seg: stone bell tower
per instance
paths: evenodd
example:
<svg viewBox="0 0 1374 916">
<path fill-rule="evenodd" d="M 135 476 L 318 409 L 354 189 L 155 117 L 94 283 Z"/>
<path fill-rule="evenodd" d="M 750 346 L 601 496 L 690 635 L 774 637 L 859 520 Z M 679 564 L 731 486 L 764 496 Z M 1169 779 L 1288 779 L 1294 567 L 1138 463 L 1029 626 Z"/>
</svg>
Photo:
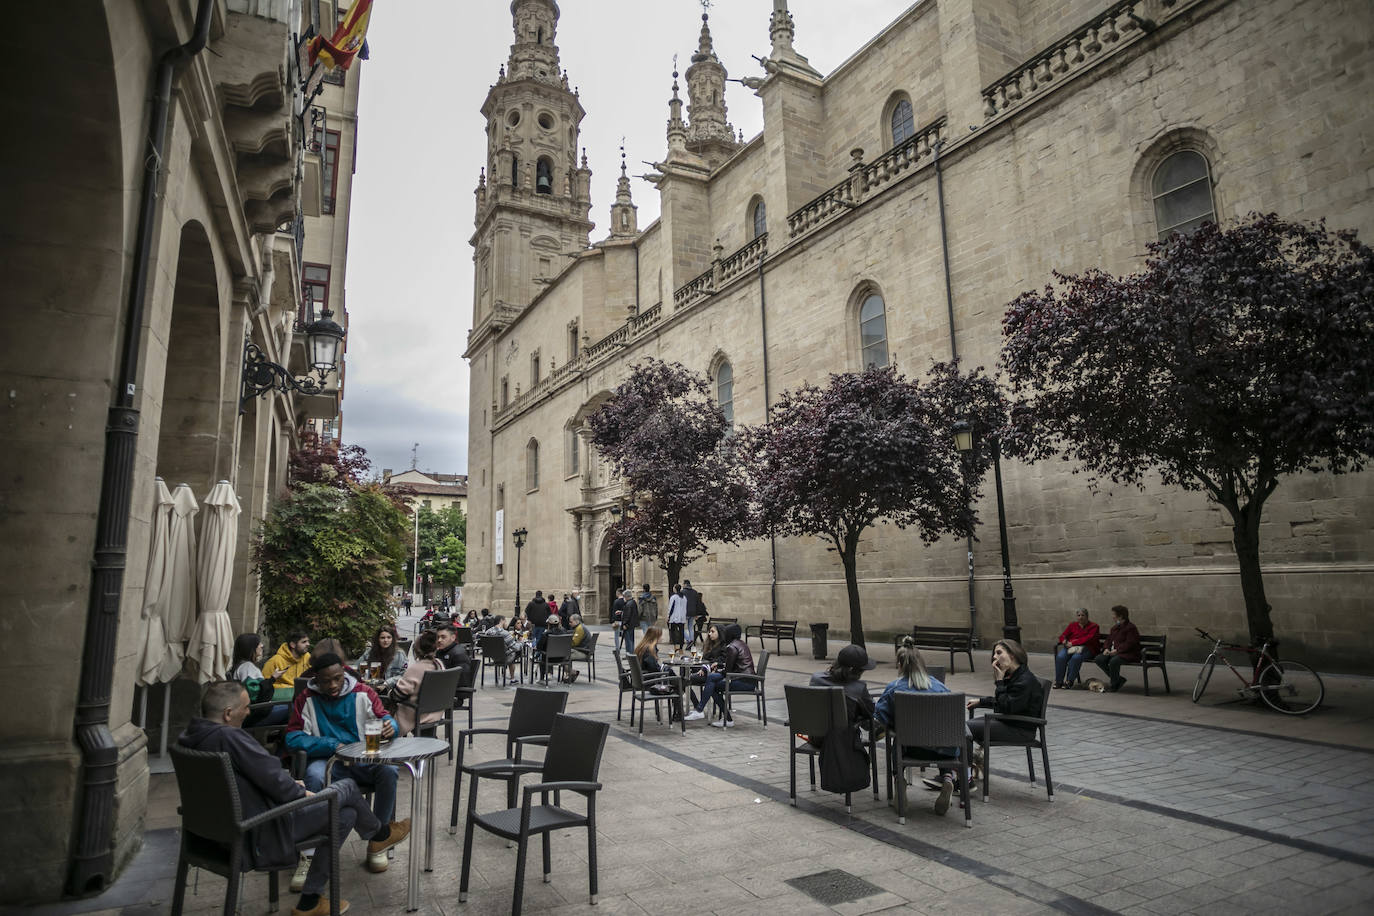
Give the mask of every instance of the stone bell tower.
<svg viewBox="0 0 1374 916">
<path fill-rule="evenodd" d="M 728 73 L 714 51 L 708 13 L 703 13 L 698 50 L 691 55 L 691 63 L 685 73 L 689 100 L 688 110 L 689 122 L 686 132 L 686 148 L 704 159 L 712 170 L 734 153 L 739 146 L 733 126 L 729 123 L 725 100 L 725 86 Z"/>
<path fill-rule="evenodd" d="M 579 159 L 580 123 L 585 113 L 560 64 L 555 34 L 560 12 L 554 0 L 515 0 L 511 3 L 514 37 L 507 63 L 502 66 L 481 110 L 486 119 L 487 160 L 476 187 L 475 233 L 470 241 L 475 250 L 474 339 L 492 322 L 502 327 L 543 289 L 542 281 L 557 275 L 565 263 L 562 253 L 587 248 L 593 224 L 590 220 L 590 174 L 584 152 Z"/>
</svg>

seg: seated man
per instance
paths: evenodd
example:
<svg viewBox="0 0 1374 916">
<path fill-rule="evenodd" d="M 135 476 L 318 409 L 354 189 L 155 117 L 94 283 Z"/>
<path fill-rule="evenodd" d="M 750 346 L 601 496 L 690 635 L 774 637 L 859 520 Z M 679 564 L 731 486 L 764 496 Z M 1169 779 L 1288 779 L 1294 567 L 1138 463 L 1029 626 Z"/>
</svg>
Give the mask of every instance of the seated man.
<svg viewBox="0 0 1374 916">
<path fill-rule="evenodd" d="M 438 640 L 438 649 L 435 657 L 448 669 L 466 665 L 470 659 L 464 644 L 457 642 L 457 630 L 452 624 L 443 624 L 436 628 L 436 636 Z"/>
<path fill-rule="evenodd" d="M 250 818 L 274 807 L 311 794 L 282 769 L 280 762 L 240 727 L 249 711 L 249 697 L 241 684 L 232 680 L 209 683 L 202 698 L 201 717 L 193 718 L 177 743 L 194 750 L 228 753 L 245 817 Z M 246 851 L 249 863 L 255 867 L 279 864 L 286 868 L 296 860 L 295 841 L 324 832 L 328 822 L 328 807 L 320 803 L 253 829 Z M 369 855 L 375 851 L 385 859 L 386 851 L 404 838 L 404 833 L 393 833 L 379 842 L 374 837 L 383 830 L 353 780 L 344 778 L 332 784 L 339 797 L 339 845 L 352 829 L 369 842 Z M 315 856 L 305 878 L 300 899 L 291 916 L 323 916 L 329 912 L 329 897 L 324 893 L 330 877 L 330 856 Z M 350 904 L 340 899 L 340 912 L 346 912 Z"/>
<path fill-rule="evenodd" d="M 572 647 L 576 649 L 583 649 L 587 639 L 588 633 L 583 623 L 580 615 L 573 613 L 569 619 L 569 625 L 573 634 Z"/>
<path fill-rule="evenodd" d="M 303 750 L 309 759 L 305 779 L 306 787 L 317 792 L 324 784 L 328 760 L 339 746 L 361 741 L 365 722 L 373 718 L 381 719 L 383 739 L 397 734 L 395 720 L 388 714 L 375 692 L 346 670 L 339 656 L 331 653 L 315 659 L 315 675 L 295 700 L 285 738 L 286 745 L 293 750 Z M 373 873 L 386 871 L 388 865 L 386 850 L 406 837 L 410 829 L 409 819 L 393 822 L 398 772 L 395 766 L 375 764 L 338 764 L 334 766 L 333 779 L 350 778 L 361 786 L 374 790 L 373 810 L 380 827 L 369 844 L 367 866 Z"/>
<path fill-rule="evenodd" d="M 296 678 L 303 676 L 310 663 L 310 636 L 303 631 L 293 631 L 270 659 L 261 667 L 263 677 L 271 679 L 274 687 L 292 687 Z"/>
</svg>

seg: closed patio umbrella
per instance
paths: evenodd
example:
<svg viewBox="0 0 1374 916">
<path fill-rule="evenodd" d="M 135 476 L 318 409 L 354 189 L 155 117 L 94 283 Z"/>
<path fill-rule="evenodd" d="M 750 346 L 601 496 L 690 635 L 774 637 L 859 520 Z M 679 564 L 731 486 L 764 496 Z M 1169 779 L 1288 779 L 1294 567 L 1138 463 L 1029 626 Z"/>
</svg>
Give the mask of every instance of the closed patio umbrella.
<svg viewBox="0 0 1374 916">
<path fill-rule="evenodd" d="M 188 639 L 195 622 L 196 608 L 196 540 L 194 523 L 199 507 L 189 485 L 181 483 L 172 492 L 173 501 L 169 526 L 169 549 L 161 599 L 165 602 L 164 622 L 169 644 L 174 645 L 179 656 L 182 641 Z"/>
<path fill-rule="evenodd" d="M 232 660 L 232 649 L 235 638 L 227 611 L 230 594 L 237 539 L 237 518 L 242 509 L 230 483 L 220 480 L 205 499 L 205 515 L 200 541 L 196 583 L 201 612 L 192 629 L 187 650 L 188 659 L 198 681 L 203 683 L 227 677 Z"/>
<path fill-rule="evenodd" d="M 155 505 L 152 522 L 152 530 L 138 643 L 136 683 L 145 688 L 163 680 L 162 669 L 169 651 L 164 622 L 165 603 L 161 600 L 163 582 L 168 556 L 168 544 L 172 495 L 162 477 L 155 480 Z M 146 705 L 146 691 L 143 698 Z"/>
</svg>

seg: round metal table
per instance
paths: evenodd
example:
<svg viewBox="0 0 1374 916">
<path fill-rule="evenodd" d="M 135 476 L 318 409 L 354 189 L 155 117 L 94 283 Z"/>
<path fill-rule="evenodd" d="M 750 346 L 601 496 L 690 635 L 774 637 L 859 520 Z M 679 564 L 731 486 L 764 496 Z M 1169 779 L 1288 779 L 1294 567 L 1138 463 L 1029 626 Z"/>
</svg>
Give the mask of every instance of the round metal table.
<svg viewBox="0 0 1374 916">
<path fill-rule="evenodd" d="M 423 837 L 424 870 L 432 872 L 434 784 L 433 768 L 427 768 L 426 761 L 449 750 L 448 742 L 439 738 L 402 737 L 383 744 L 378 754 L 367 754 L 364 741 L 339 746 L 326 766 L 326 781 L 330 781 L 335 760 L 350 764 L 375 764 L 404 766 L 412 777 L 411 816 L 411 847 L 408 866 L 408 892 L 406 912 L 417 911 L 419 903 L 419 875 L 420 853 L 415 844 Z"/>
</svg>

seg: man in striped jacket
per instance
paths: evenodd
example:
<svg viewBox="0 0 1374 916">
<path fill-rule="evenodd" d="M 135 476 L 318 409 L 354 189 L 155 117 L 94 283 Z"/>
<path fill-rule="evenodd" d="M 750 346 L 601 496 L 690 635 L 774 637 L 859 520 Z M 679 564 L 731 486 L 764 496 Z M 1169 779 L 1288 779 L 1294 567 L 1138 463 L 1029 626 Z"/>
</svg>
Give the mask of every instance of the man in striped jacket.
<svg viewBox="0 0 1374 916">
<path fill-rule="evenodd" d="M 315 658 L 315 675 L 295 700 L 285 738 L 287 747 L 305 752 L 309 761 L 304 782 L 308 790 L 317 791 L 323 788 L 328 760 L 339 746 L 363 740 L 365 722 L 372 718 L 381 719 L 383 739 L 396 735 L 396 724 L 374 691 L 346 670 L 338 654 L 328 653 Z M 352 778 L 361 788 L 373 790 L 373 812 L 382 827 L 369 843 L 367 865 L 371 872 L 384 872 L 388 865 L 386 851 L 398 830 L 403 837 L 410 829 L 409 819 L 394 823 L 398 771 L 397 767 L 377 764 L 352 764 L 335 763 L 334 778 Z"/>
</svg>

